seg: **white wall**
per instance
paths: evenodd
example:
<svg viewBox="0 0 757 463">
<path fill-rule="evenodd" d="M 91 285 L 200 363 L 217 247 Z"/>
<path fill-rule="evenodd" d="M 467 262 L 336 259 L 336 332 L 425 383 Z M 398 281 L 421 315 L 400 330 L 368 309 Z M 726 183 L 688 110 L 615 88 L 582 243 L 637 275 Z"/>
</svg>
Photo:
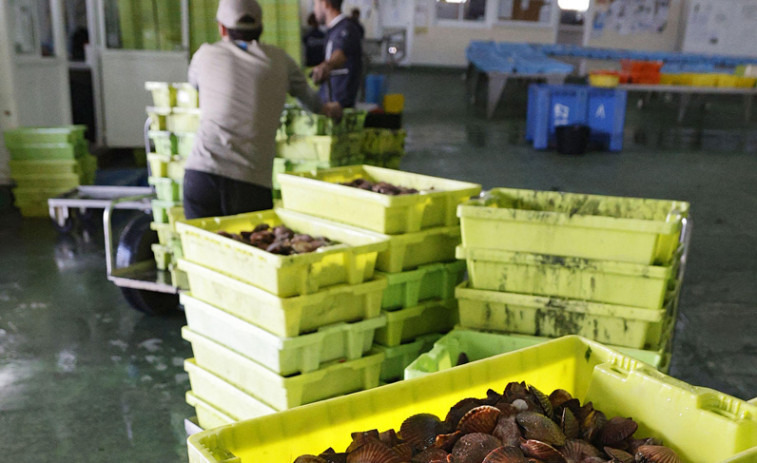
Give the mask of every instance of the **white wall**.
<svg viewBox="0 0 757 463">
<path fill-rule="evenodd" d="M 11 46 L 9 34 L 9 28 L 5 27 L 9 12 L 7 9 L 8 2 L 2 1 L 0 4 L 0 132 L 17 126 L 16 111 L 15 100 L 13 96 L 13 80 L 11 50 Z M 10 174 L 8 165 L 9 155 L 0 136 L 0 184 L 4 185 L 10 183 Z"/>
</svg>

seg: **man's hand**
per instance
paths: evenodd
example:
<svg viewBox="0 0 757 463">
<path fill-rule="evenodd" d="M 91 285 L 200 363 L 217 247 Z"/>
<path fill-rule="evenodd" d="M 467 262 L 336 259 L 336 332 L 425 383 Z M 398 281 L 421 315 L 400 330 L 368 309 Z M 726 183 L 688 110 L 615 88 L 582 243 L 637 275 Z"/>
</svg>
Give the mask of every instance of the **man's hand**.
<svg viewBox="0 0 757 463">
<path fill-rule="evenodd" d="M 327 80 L 330 75 L 331 67 L 328 62 L 324 61 L 324 62 L 313 68 L 311 76 L 313 80 L 316 84 L 320 84 Z"/>
<path fill-rule="evenodd" d="M 341 118 L 343 113 L 342 106 L 337 102 L 330 102 L 324 104 L 322 108 L 323 114 L 330 118 L 337 120 Z"/>
</svg>

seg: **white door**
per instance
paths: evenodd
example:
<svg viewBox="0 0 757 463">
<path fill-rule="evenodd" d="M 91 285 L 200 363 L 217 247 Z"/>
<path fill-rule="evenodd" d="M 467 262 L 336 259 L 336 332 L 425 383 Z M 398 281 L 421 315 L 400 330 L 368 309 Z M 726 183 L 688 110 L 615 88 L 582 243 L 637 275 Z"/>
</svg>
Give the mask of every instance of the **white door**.
<svg viewBox="0 0 757 463">
<path fill-rule="evenodd" d="M 189 61 L 188 18 L 187 0 L 91 0 L 89 9 L 92 13 L 90 24 L 95 31 L 94 43 L 93 72 L 95 79 L 95 103 L 98 122 L 98 142 L 107 146 L 126 148 L 144 146 L 143 128 L 146 117 L 145 107 L 151 105 L 151 96 L 145 89 L 145 81 L 186 82 Z"/>
<path fill-rule="evenodd" d="M 6 12 L 12 50 L 14 95 L 16 110 L 15 124 L 19 126 L 50 126 L 71 124 L 71 107 L 64 21 L 62 11 L 62 0 L 6 0 Z"/>
</svg>

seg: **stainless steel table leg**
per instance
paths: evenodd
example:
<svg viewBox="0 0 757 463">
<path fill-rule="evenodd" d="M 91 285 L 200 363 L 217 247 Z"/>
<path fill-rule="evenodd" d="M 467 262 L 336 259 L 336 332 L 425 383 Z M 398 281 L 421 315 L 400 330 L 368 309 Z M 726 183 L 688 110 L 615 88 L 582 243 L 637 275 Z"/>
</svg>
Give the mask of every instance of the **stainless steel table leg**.
<svg viewBox="0 0 757 463">
<path fill-rule="evenodd" d="M 691 100 L 692 95 L 688 93 L 682 93 L 681 96 L 679 111 L 678 118 L 678 123 L 682 123 L 684 119 L 686 112 Z"/>
<path fill-rule="evenodd" d="M 502 95 L 508 79 L 507 75 L 502 73 L 488 73 L 488 90 L 487 113 L 488 118 L 492 117 L 497 104 Z"/>
</svg>

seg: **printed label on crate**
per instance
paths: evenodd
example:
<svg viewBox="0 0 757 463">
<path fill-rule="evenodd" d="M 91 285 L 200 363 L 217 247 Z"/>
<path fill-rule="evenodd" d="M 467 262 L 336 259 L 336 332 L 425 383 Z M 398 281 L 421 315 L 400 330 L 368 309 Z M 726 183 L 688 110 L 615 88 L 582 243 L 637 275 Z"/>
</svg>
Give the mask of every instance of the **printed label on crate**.
<svg viewBox="0 0 757 463">
<path fill-rule="evenodd" d="M 569 123 L 570 111 L 570 107 L 566 105 L 560 104 L 556 104 L 554 107 L 554 115 L 555 123 L 554 121 L 555 126 L 562 125 L 566 125 Z"/>
</svg>

